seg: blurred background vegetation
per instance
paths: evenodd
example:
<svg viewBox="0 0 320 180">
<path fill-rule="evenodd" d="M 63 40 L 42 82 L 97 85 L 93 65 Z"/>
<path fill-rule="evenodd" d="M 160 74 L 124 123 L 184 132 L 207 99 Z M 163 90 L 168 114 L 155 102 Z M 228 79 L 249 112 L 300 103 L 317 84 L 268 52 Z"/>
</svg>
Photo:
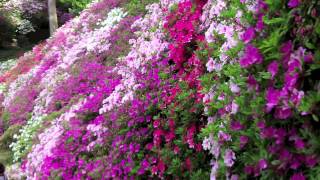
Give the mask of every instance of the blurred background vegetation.
<svg viewBox="0 0 320 180">
<path fill-rule="evenodd" d="M 9 60 L 20 57 L 25 52 L 29 50 L 36 44 L 48 38 L 50 34 L 49 31 L 49 24 L 47 8 L 47 4 L 46 0 L 0 0 L 0 63 Z M 57 0 L 57 10 L 59 26 L 63 25 L 66 22 L 73 17 L 78 15 L 92 0 Z M 42 8 L 35 9 L 31 13 L 29 7 L 30 3 L 38 3 L 44 7 Z M 9 4 L 14 4 L 15 7 L 13 9 Z"/>
</svg>

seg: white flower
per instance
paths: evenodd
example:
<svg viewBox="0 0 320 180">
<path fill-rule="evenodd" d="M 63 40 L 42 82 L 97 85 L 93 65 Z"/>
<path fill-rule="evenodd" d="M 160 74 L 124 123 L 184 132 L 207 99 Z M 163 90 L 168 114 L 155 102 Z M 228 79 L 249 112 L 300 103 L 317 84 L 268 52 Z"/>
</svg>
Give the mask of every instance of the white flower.
<svg viewBox="0 0 320 180">
<path fill-rule="evenodd" d="M 209 138 L 205 137 L 205 139 L 203 141 L 202 145 L 204 150 L 210 150 L 211 148 L 211 142 Z"/>
</svg>

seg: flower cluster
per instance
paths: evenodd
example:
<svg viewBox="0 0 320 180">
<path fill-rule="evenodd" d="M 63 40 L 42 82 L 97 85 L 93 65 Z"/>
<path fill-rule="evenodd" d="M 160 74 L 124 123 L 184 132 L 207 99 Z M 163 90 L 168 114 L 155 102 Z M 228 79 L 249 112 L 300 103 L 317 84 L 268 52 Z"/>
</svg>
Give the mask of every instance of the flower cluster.
<svg viewBox="0 0 320 180">
<path fill-rule="evenodd" d="M 16 0 L 9 0 L 4 4 L 4 8 L 5 8 L 11 11 L 19 11 L 23 13 L 30 15 L 36 14 L 42 11 L 47 8 L 47 5 L 45 1 L 37 0 L 28 0 L 24 1 Z"/>
</svg>

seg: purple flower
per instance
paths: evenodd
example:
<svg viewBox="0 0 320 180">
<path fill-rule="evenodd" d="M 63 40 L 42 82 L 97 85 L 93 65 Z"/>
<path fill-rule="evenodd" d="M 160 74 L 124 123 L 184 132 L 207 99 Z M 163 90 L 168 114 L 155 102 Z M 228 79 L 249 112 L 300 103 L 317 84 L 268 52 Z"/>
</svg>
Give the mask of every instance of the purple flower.
<svg viewBox="0 0 320 180">
<path fill-rule="evenodd" d="M 274 134 L 276 130 L 272 127 L 269 127 L 261 130 L 261 135 L 260 135 L 262 139 L 269 138 L 271 138 Z"/>
<path fill-rule="evenodd" d="M 235 174 L 233 174 L 230 179 L 231 180 L 238 180 L 239 179 L 239 175 Z"/>
<path fill-rule="evenodd" d="M 247 165 L 246 167 L 245 165 L 244 172 L 249 175 L 253 173 L 254 171 L 254 167 L 250 165 Z"/>
<path fill-rule="evenodd" d="M 289 42 L 284 43 L 281 47 L 280 51 L 284 54 L 286 55 L 290 54 L 293 47 L 293 45 L 291 41 L 287 41 Z"/>
<path fill-rule="evenodd" d="M 253 39 L 255 38 L 255 29 L 253 27 L 250 27 L 243 33 L 242 37 L 242 41 L 243 39 L 244 43 L 248 43 Z"/>
<path fill-rule="evenodd" d="M 279 68 L 278 66 L 278 63 L 275 61 L 274 61 L 268 65 L 268 72 L 271 73 L 272 78 L 272 80 L 277 73 Z"/>
<path fill-rule="evenodd" d="M 305 144 L 303 140 L 301 138 L 297 138 L 294 143 L 296 148 L 299 149 L 304 149 L 305 148 Z"/>
<path fill-rule="evenodd" d="M 248 44 L 245 49 L 245 52 L 242 58 L 240 58 L 240 63 L 241 67 L 246 68 L 247 68 L 254 64 L 261 64 L 263 60 L 263 58 L 258 49 L 252 45 L 250 44 Z"/>
<path fill-rule="evenodd" d="M 296 173 L 292 176 L 291 176 L 290 180 L 305 180 L 305 179 L 304 175 L 300 172 L 301 173 Z"/>
<path fill-rule="evenodd" d="M 240 147 L 242 148 L 248 143 L 249 139 L 247 136 L 240 136 Z"/>
<path fill-rule="evenodd" d="M 316 156 L 312 155 L 309 155 L 308 157 L 307 155 L 305 161 L 307 166 L 311 168 L 315 166 L 316 165 L 318 161 Z"/>
<path fill-rule="evenodd" d="M 232 126 L 230 128 L 232 129 L 230 130 L 237 131 L 242 130 L 244 128 L 242 124 L 238 121 L 232 121 L 230 126 Z"/>
<path fill-rule="evenodd" d="M 288 2 L 288 6 L 291 8 L 295 8 L 299 6 L 300 2 L 300 0 L 291 0 Z"/>
<path fill-rule="evenodd" d="M 257 127 L 260 129 L 264 129 L 266 126 L 265 122 L 264 121 L 260 121 L 257 123 Z"/>
<path fill-rule="evenodd" d="M 212 167 L 210 176 L 210 180 L 216 180 L 216 177 L 219 166 L 219 163 L 216 161 L 211 161 L 211 163 L 210 163 Z"/>
<path fill-rule="evenodd" d="M 218 136 L 220 141 L 225 142 L 226 141 L 230 141 L 231 139 L 231 135 L 228 134 L 222 131 L 219 131 Z"/>
<path fill-rule="evenodd" d="M 232 167 L 234 163 L 234 161 L 236 158 L 235 154 L 231 149 L 227 149 L 225 152 L 224 158 L 224 162 L 227 167 Z"/>
<path fill-rule="evenodd" d="M 312 63 L 314 60 L 314 55 L 313 57 L 312 53 L 308 53 L 308 54 L 304 56 L 304 61 L 307 63 Z"/>
<path fill-rule="evenodd" d="M 248 88 L 253 90 L 258 91 L 259 87 L 259 86 L 255 78 L 251 75 L 250 74 L 247 80 Z"/>
</svg>

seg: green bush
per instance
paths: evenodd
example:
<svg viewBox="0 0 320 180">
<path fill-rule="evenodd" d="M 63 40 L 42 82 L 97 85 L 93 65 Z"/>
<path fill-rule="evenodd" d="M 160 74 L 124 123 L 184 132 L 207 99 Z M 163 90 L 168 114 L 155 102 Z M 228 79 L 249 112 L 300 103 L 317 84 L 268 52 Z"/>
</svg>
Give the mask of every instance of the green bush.
<svg viewBox="0 0 320 180">
<path fill-rule="evenodd" d="M 5 132 L 1 137 L 0 135 L 0 149 L 9 149 L 9 145 L 13 142 L 14 138 L 13 139 L 14 134 L 18 134 L 19 132 L 19 128 L 20 130 L 22 126 L 20 125 L 12 125 L 14 126 L 10 126 Z"/>
<path fill-rule="evenodd" d="M 60 0 L 59 2 L 63 4 L 69 5 L 71 8 L 69 10 L 71 13 L 76 14 L 80 13 L 83 9 L 85 9 L 88 4 L 92 2 L 92 0 Z"/>
<path fill-rule="evenodd" d="M 12 39 L 15 38 L 15 25 L 13 21 L 12 14 L 2 9 L 0 9 L 0 43 L 0 47 L 5 47 L 9 46 L 12 42 Z"/>
</svg>

